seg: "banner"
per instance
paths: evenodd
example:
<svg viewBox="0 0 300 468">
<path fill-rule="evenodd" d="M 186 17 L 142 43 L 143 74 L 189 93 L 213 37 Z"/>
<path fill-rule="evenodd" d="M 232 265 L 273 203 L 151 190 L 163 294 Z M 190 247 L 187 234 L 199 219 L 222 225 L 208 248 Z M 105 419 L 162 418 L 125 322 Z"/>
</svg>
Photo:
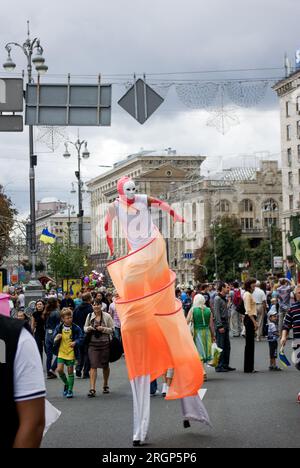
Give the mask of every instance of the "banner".
<svg viewBox="0 0 300 468">
<path fill-rule="evenodd" d="M 69 292 L 71 296 L 73 299 L 76 298 L 76 295 L 78 291 L 79 293 L 82 287 L 82 280 L 80 279 L 63 279 L 63 291 L 64 293 Z"/>
</svg>

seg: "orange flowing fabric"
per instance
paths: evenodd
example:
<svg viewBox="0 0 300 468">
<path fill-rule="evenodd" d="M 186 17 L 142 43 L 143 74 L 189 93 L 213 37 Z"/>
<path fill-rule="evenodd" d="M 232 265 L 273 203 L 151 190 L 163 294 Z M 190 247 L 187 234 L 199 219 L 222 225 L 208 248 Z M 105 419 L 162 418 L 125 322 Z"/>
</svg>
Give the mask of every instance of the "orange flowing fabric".
<svg viewBox="0 0 300 468">
<path fill-rule="evenodd" d="M 166 256 L 165 242 L 157 229 L 154 238 L 141 248 L 108 264 L 108 270 L 120 297 L 116 302 L 117 311 L 121 322 L 122 338 L 125 354 L 127 367 L 130 380 L 145 375 L 150 375 L 151 381 L 162 375 L 170 368 L 174 369 L 174 376 L 169 390 L 166 399 L 177 399 L 196 395 L 203 383 L 203 367 L 182 310 L 181 302 L 175 298 L 174 287 L 176 276 L 169 268 Z"/>
</svg>

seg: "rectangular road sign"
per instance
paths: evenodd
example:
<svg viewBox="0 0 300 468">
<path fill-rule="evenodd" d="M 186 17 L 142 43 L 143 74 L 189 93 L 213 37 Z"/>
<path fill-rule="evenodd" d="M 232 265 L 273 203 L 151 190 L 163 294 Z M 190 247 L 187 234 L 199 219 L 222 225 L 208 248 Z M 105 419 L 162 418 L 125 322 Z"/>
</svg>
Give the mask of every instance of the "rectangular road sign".
<svg viewBox="0 0 300 468">
<path fill-rule="evenodd" d="M 26 92 L 26 108 L 25 123 L 28 125 L 70 126 L 109 126 L 111 123 L 111 84 L 99 84 L 94 85 L 88 84 L 28 84 Z"/>
<path fill-rule="evenodd" d="M 23 130 L 23 117 L 18 115 L 0 115 L 0 132 L 22 132 Z"/>
<path fill-rule="evenodd" d="M 23 80 L 14 78 L 0 78 L 0 112 L 23 112 Z"/>
</svg>

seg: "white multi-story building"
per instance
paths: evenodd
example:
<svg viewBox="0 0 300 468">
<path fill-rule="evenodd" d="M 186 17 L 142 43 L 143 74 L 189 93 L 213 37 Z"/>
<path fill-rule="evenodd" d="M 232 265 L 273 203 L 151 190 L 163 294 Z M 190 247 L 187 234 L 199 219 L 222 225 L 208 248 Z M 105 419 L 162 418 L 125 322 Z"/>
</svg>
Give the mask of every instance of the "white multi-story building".
<svg viewBox="0 0 300 468">
<path fill-rule="evenodd" d="M 286 235 L 291 229 L 290 217 L 294 215 L 300 214 L 300 70 L 298 70 L 276 84 L 273 88 L 278 94 L 280 105 L 281 145 L 282 174 L 283 196 L 282 230 L 283 234 L 283 249 L 284 259 L 291 254 L 289 245 L 286 239 Z"/>
<path fill-rule="evenodd" d="M 68 210 L 63 211 L 58 213 L 50 214 L 39 217 L 36 221 L 36 231 L 37 239 L 39 246 L 43 245 L 39 240 L 43 230 L 46 229 L 50 232 L 56 236 L 56 240 L 60 242 L 64 239 L 70 238 L 70 242 L 75 245 L 79 244 L 78 243 L 78 219 L 76 215 L 69 215 Z M 83 219 L 83 246 L 90 246 L 91 238 L 91 224 L 90 217 L 84 216 Z"/>
</svg>

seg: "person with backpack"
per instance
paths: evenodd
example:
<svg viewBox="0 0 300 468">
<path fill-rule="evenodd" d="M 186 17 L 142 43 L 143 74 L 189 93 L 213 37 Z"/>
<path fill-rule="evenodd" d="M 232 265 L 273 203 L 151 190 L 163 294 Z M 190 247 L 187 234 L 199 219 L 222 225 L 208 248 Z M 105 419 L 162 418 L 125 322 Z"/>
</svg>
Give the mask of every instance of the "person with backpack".
<svg viewBox="0 0 300 468">
<path fill-rule="evenodd" d="M 242 294 L 241 289 L 238 282 L 236 280 L 233 284 L 233 289 L 230 293 L 231 305 L 231 312 L 230 327 L 233 334 L 233 337 L 240 337 L 242 329 L 242 319 L 241 315 L 238 311 L 239 306 L 240 307 L 243 300 L 242 298 Z"/>
</svg>

